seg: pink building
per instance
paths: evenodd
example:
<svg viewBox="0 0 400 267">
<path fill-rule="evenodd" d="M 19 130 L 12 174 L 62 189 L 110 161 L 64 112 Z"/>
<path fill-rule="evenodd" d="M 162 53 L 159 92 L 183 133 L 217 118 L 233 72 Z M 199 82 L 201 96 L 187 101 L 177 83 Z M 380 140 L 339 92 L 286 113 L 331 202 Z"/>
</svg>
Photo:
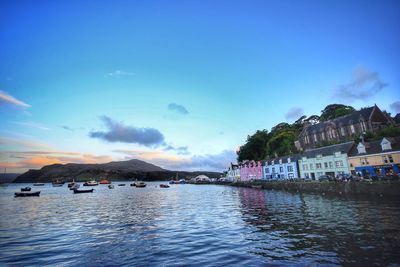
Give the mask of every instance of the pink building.
<svg viewBox="0 0 400 267">
<path fill-rule="evenodd" d="M 263 173 L 262 166 L 262 162 L 260 161 L 248 161 L 241 164 L 240 165 L 240 180 L 243 181 L 247 181 L 259 179 L 262 179 Z"/>
</svg>

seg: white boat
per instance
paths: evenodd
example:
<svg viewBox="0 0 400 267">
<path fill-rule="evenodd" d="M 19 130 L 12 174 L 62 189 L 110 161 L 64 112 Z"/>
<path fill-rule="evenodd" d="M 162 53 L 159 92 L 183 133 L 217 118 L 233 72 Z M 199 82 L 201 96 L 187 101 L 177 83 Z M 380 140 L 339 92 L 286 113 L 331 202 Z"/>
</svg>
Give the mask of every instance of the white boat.
<svg viewBox="0 0 400 267">
<path fill-rule="evenodd" d="M 109 184 L 108 187 L 110 189 L 114 189 L 114 185 L 113 184 Z"/>
<path fill-rule="evenodd" d="M 90 180 L 86 182 L 82 185 L 87 186 L 97 186 L 98 184 L 98 182 L 94 180 Z"/>
<path fill-rule="evenodd" d="M 140 188 L 146 187 L 146 183 L 142 182 L 144 181 L 138 181 L 140 182 L 135 182 L 135 186 L 138 187 L 142 187 Z"/>
<path fill-rule="evenodd" d="M 80 186 L 78 183 L 74 183 L 73 185 L 68 188 L 71 190 L 78 189 Z"/>
</svg>

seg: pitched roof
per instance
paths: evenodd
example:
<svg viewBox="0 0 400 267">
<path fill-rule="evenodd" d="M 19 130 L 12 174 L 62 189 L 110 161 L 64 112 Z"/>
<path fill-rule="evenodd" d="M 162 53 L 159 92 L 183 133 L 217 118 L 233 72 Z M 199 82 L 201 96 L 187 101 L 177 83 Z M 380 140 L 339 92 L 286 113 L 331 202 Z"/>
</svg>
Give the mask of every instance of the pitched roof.
<svg viewBox="0 0 400 267">
<path fill-rule="evenodd" d="M 282 163 L 288 163 L 288 159 L 290 158 L 292 163 L 300 159 L 301 157 L 301 155 L 299 154 L 293 154 L 295 155 L 284 156 L 271 159 L 266 160 L 265 159 L 263 163 L 268 163 L 266 164 L 271 165 L 273 160 L 274 162 L 274 164 L 279 164 L 279 160 L 282 160 Z"/>
<path fill-rule="evenodd" d="M 355 111 L 347 115 L 330 120 L 306 127 L 302 132 L 302 133 L 307 132 L 320 132 L 324 130 L 329 125 L 342 126 L 340 125 L 346 126 L 351 124 L 354 122 L 358 121 L 361 117 L 365 120 L 367 120 L 376 106 L 372 106 L 374 107 L 370 107 L 362 109 L 358 111 Z"/>
<path fill-rule="evenodd" d="M 375 141 L 366 142 L 364 143 L 365 147 L 366 153 L 359 154 L 357 148 L 357 146 L 354 146 L 351 150 L 349 154 L 349 156 L 369 155 L 370 154 L 378 154 L 383 152 L 400 151 L 400 137 L 386 137 L 387 140 L 390 141 L 392 149 L 383 151 L 381 145 L 383 138 Z"/>
<path fill-rule="evenodd" d="M 301 157 L 305 156 L 308 158 L 313 158 L 317 156 L 318 155 L 326 156 L 328 155 L 332 155 L 336 152 L 340 152 L 346 154 L 348 154 L 354 145 L 354 141 L 350 141 L 350 142 L 327 146 L 319 148 L 307 150 L 303 153 L 302 152 Z"/>
</svg>

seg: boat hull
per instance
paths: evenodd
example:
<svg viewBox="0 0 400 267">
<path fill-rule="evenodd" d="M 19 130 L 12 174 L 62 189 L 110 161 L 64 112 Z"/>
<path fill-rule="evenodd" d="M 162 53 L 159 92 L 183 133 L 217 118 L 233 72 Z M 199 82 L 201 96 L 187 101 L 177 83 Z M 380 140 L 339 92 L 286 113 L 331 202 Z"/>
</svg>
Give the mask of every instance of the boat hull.
<svg viewBox="0 0 400 267">
<path fill-rule="evenodd" d="M 74 193 L 74 194 L 83 193 L 91 193 L 95 190 L 93 189 L 85 190 L 73 189 Z"/>
<path fill-rule="evenodd" d="M 27 197 L 40 196 L 40 191 L 36 191 L 38 192 L 15 192 L 15 197 Z"/>
</svg>

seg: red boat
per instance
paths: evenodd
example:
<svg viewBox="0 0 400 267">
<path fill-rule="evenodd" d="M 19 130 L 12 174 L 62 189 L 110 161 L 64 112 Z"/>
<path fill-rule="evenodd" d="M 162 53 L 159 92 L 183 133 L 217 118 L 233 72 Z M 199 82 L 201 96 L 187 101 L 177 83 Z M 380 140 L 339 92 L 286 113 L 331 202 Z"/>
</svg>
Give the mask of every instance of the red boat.
<svg viewBox="0 0 400 267">
<path fill-rule="evenodd" d="M 101 184 L 111 184 L 111 182 L 107 180 L 102 180 L 98 183 Z"/>
</svg>

